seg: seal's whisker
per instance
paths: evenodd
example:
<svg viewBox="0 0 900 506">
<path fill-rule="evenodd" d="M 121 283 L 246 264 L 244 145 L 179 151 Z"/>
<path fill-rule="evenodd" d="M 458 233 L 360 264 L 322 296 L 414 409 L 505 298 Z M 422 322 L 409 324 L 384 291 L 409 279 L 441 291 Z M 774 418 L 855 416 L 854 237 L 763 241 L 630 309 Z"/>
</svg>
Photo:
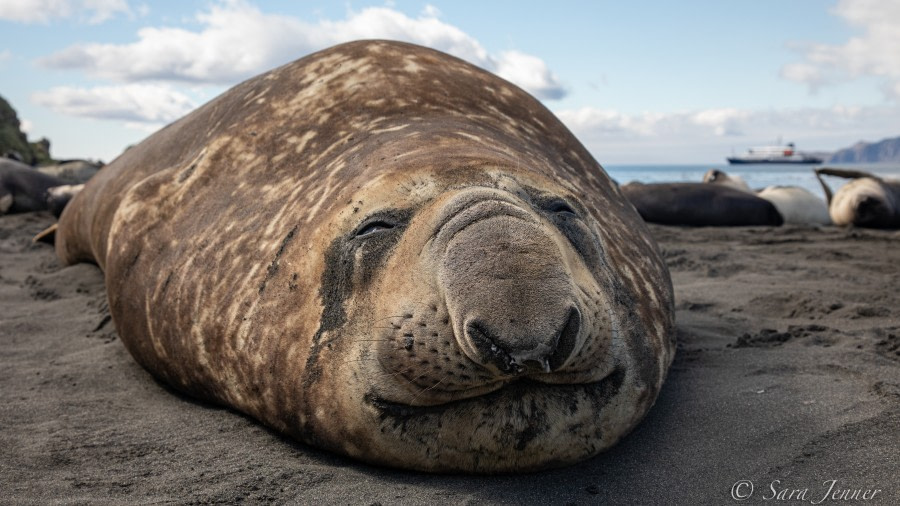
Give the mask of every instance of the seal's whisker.
<svg viewBox="0 0 900 506">
<path fill-rule="evenodd" d="M 390 377 L 395 379 L 399 376 L 400 376 L 405 372 L 402 370 L 398 370 L 393 372 L 387 371 L 373 376 L 373 379 L 380 379 Z"/>
<path fill-rule="evenodd" d="M 423 389 L 412 398 L 413 402 L 414 401 L 419 398 L 422 394 L 424 394 L 429 391 L 433 390 L 443 382 L 447 377 L 447 376 L 442 377 L 437 383 L 434 384 L 429 387 Z"/>
<path fill-rule="evenodd" d="M 396 371 L 387 371 L 375 374 L 371 376 L 371 379 L 380 379 L 388 377 L 396 378 L 398 376 L 403 374 L 404 370 L 398 370 Z M 342 365 L 355 364 L 359 364 L 367 362 L 371 360 L 378 360 L 373 357 L 369 357 L 365 358 L 349 360 L 340 363 Z"/>
</svg>

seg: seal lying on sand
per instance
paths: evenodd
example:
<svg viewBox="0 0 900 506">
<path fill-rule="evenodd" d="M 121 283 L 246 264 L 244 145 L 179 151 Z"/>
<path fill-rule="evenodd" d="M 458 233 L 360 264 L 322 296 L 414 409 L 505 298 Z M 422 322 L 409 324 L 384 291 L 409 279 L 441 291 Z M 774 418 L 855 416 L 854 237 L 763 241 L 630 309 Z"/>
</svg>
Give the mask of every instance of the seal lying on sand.
<svg viewBox="0 0 900 506">
<path fill-rule="evenodd" d="M 58 217 L 67 203 L 80 188 L 75 186 L 65 186 L 65 182 L 53 176 L 45 174 L 23 163 L 10 159 L 2 158 L 0 162 L 0 214 L 50 210 Z"/>
<path fill-rule="evenodd" d="M 772 203 L 776 208 L 786 224 L 815 224 L 826 225 L 831 223 L 827 204 L 820 198 L 802 187 L 794 186 L 769 186 L 757 192 L 751 189 L 743 179 L 738 176 L 728 174 L 718 169 L 712 169 L 704 175 L 703 182 L 724 185 L 753 194 Z"/>
<path fill-rule="evenodd" d="M 748 193 L 725 185 L 698 183 L 659 183 L 647 184 L 632 182 L 621 187 L 621 191 L 635 207 L 643 219 L 649 222 L 670 225 L 707 226 L 723 226 L 782 225 L 784 220 L 772 203 Z"/>
<path fill-rule="evenodd" d="M 828 199 L 830 216 L 836 225 L 852 225 L 873 228 L 900 228 L 900 180 L 884 179 L 867 172 L 823 167 L 815 170 L 816 175 Z M 821 176 L 826 175 L 853 179 L 833 193 Z"/>
<path fill-rule="evenodd" d="M 740 176 L 729 174 L 723 171 L 716 169 L 711 169 L 704 174 L 703 181 L 705 183 L 712 183 L 727 186 L 748 193 L 755 193 L 745 181 Z"/>
<path fill-rule="evenodd" d="M 397 42 L 365 41 L 333 47 L 244 82 L 131 149 L 100 171 L 63 213 L 55 245 L 63 262 L 94 261 L 104 270 L 110 309 L 121 339 L 138 362 L 160 380 L 190 395 L 233 407 L 307 443 L 375 463 L 431 471 L 500 472 L 560 466 L 589 457 L 612 445 L 635 426 L 655 401 L 674 353 L 673 296 L 669 274 L 644 224 L 584 148 L 546 108 L 518 88 L 463 61 L 429 49 Z"/>
<path fill-rule="evenodd" d="M 64 184 L 76 185 L 85 183 L 99 171 L 102 167 L 102 163 L 83 160 L 69 160 L 65 161 L 61 161 L 56 164 L 37 167 L 37 171 L 56 177 L 64 182 Z"/>
</svg>

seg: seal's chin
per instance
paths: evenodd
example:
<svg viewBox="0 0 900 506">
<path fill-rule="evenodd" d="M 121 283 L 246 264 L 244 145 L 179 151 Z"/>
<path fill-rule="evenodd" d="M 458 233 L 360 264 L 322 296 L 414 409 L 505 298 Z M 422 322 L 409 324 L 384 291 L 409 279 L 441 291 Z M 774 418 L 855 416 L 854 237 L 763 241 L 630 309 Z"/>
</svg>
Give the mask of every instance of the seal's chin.
<svg viewBox="0 0 900 506">
<path fill-rule="evenodd" d="M 599 410 L 613 397 L 617 395 L 624 381 L 625 371 L 619 367 L 600 380 L 587 383 L 570 384 L 548 383 L 532 377 L 524 377 L 513 380 L 485 394 L 471 396 L 443 403 L 430 405 L 415 405 L 389 400 L 371 392 L 365 396 L 366 402 L 375 409 L 382 421 L 388 419 L 403 420 L 426 415 L 440 415 L 453 410 L 463 414 L 471 409 L 497 407 L 518 402 L 527 397 L 536 398 L 544 398 L 555 403 L 567 403 L 572 411 L 576 410 L 579 403 L 586 401 L 590 403 L 592 409 Z"/>
</svg>

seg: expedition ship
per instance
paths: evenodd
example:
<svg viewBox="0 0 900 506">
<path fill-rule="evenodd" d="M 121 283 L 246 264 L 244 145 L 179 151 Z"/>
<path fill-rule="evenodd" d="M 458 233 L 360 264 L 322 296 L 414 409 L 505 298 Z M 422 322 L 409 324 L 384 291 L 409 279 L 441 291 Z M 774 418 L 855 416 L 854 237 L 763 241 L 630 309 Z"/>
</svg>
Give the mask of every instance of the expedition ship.
<svg viewBox="0 0 900 506">
<path fill-rule="evenodd" d="M 796 151 L 793 143 L 789 143 L 784 146 L 768 146 L 752 148 L 743 155 L 727 157 L 728 163 L 733 164 L 819 164 L 823 162 L 823 158 L 816 156 Z"/>
</svg>

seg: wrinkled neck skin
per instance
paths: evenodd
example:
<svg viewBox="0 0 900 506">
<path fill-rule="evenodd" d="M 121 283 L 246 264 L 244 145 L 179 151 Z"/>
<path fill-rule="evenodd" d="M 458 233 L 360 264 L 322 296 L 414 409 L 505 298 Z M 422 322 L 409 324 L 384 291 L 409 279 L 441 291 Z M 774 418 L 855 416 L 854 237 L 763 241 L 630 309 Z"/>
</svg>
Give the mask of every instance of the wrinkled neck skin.
<svg viewBox="0 0 900 506">
<path fill-rule="evenodd" d="M 552 177 L 549 168 L 485 146 L 469 149 L 419 149 L 394 160 L 394 170 L 361 180 L 334 222 L 323 269 L 321 325 L 313 339 L 301 387 L 306 393 L 295 411 L 260 413 L 270 423 L 307 441 L 368 461 L 431 471 L 503 472 L 560 466 L 591 456 L 613 444 L 642 418 L 656 398 L 674 351 L 671 286 L 664 269 L 635 280 L 634 271 L 646 271 L 647 265 L 627 271 L 613 259 L 595 210 L 578 198 L 578 189 Z M 385 157 L 376 150 L 360 163 L 372 163 Z M 455 159 L 445 159 L 446 152 L 457 152 Z"/>
</svg>

